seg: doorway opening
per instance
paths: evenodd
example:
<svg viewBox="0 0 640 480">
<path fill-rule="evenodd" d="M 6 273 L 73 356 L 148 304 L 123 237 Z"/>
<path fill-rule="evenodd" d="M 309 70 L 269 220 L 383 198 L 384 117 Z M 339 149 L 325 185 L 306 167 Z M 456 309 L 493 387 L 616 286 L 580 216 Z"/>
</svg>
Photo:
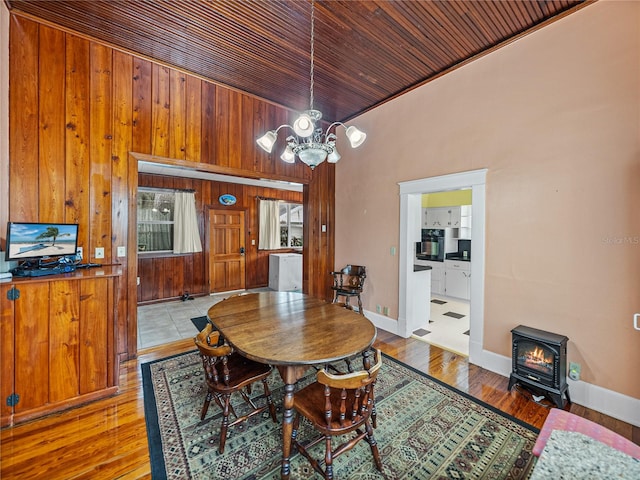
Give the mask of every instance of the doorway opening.
<svg viewBox="0 0 640 480">
<path fill-rule="evenodd" d="M 413 331 L 413 337 L 428 343 L 459 354 L 468 357 L 470 325 L 469 312 L 470 288 L 470 260 L 472 219 L 471 215 L 472 193 L 471 189 L 461 189 L 423 194 L 421 207 L 421 242 L 416 244 L 416 265 L 431 267 L 431 291 L 426 293 L 430 299 L 429 315 L 424 316 L 421 326 Z"/>
<path fill-rule="evenodd" d="M 398 334 L 406 338 L 412 335 L 414 327 L 410 318 L 411 314 L 410 299 L 422 293 L 416 291 L 412 284 L 413 267 L 415 259 L 415 247 L 421 228 L 421 220 L 422 194 L 471 188 L 472 193 L 472 217 L 474 222 L 471 237 L 470 267 L 472 274 L 470 278 L 470 293 L 469 314 L 470 318 L 469 345 L 469 360 L 474 363 L 474 358 L 480 358 L 482 352 L 484 315 L 484 308 L 485 230 L 485 197 L 486 169 L 409 181 L 400 183 L 400 245 L 399 300 Z"/>
</svg>

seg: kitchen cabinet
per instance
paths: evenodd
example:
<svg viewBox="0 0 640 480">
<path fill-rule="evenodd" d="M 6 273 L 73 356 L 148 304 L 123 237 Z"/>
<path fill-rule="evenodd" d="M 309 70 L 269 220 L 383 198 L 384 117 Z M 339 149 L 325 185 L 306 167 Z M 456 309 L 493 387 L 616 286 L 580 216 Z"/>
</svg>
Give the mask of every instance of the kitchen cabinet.
<svg viewBox="0 0 640 480">
<path fill-rule="evenodd" d="M 429 294 L 432 270 L 427 266 L 414 263 L 412 279 L 408 286 L 408 298 L 406 314 L 407 330 L 411 332 L 421 328 L 428 328 L 428 324 L 431 316 L 431 298 Z"/>
<path fill-rule="evenodd" d="M 460 227 L 461 219 L 461 209 L 460 205 L 455 207 L 445 207 L 448 211 L 449 217 L 449 224 L 448 226 L 452 228 L 456 228 Z"/>
<path fill-rule="evenodd" d="M 441 207 L 423 208 L 423 228 L 432 229 L 453 228 L 457 228 L 460 226 L 461 218 L 461 213 L 460 206 L 453 206 L 451 207 Z"/>
<path fill-rule="evenodd" d="M 445 295 L 444 270 L 444 266 L 443 262 L 435 261 L 421 260 L 417 260 L 415 263 L 419 265 L 429 266 L 432 268 L 431 273 L 431 294 L 441 295 Z"/>
<path fill-rule="evenodd" d="M 423 229 L 433 228 L 431 227 L 430 226 L 430 222 L 432 219 L 428 217 L 429 209 L 427 208 L 422 208 L 422 220 L 421 225 Z"/>
<path fill-rule="evenodd" d="M 115 295 L 117 278 L 120 274 L 120 267 L 104 267 L 94 269 L 78 270 L 72 273 L 30 278 L 15 278 L 0 285 L 0 359 L 2 363 L 2 377 L 0 383 L 0 419 L 2 427 L 41 416 L 113 394 L 117 393 L 118 367 L 115 349 L 116 331 Z"/>
<path fill-rule="evenodd" d="M 470 300 L 470 279 L 471 275 L 470 266 L 470 262 L 466 261 L 448 260 L 444 260 L 445 278 L 445 294 L 446 296 Z"/>
</svg>

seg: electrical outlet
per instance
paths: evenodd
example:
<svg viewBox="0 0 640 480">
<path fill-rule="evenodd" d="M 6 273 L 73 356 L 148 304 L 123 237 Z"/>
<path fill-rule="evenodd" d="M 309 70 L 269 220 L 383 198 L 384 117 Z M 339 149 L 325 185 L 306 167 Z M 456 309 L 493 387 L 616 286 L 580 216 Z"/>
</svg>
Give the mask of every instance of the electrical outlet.
<svg viewBox="0 0 640 480">
<path fill-rule="evenodd" d="M 377 313 L 381 313 L 381 307 L 380 305 L 376 305 L 376 311 Z"/>
<path fill-rule="evenodd" d="M 124 246 L 118 246 L 117 249 L 117 257 L 125 257 L 126 255 L 126 247 Z"/>
<path fill-rule="evenodd" d="M 95 249 L 95 253 L 94 257 L 97 259 L 104 259 L 105 252 L 104 251 L 104 247 L 96 247 Z"/>
<path fill-rule="evenodd" d="M 397 247 L 394 246 L 390 247 L 390 252 L 391 256 L 395 256 L 396 254 L 396 248 Z"/>
<path fill-rule="evenodd" d="M 569 364 L 569 376 L 572 380 L 576 381 L 580 380 L 581 369 L 581 365 L 579 363 L 571 362 Z"/>
<path fill-rule="evenodd" d="M 83 257 L 83 247 L 79 246 L 78 246 L 76 250 L 76 260 L 78 261 L 82 261 Z"/>
<path fill-rule="evenodd" d="M 383 306 L 383 314 L 386 316 L 390 315 L 389 314 L 389 309 L 386 305 L 384 308 Z"/>
</svg>

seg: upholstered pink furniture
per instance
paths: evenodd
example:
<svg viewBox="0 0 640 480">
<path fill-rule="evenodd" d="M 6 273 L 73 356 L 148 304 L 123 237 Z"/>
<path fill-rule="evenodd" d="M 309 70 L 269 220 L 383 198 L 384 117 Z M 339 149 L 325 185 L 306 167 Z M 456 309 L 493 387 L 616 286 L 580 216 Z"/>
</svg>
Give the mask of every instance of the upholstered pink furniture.
<svg viewBox="0 0 640 480">
<path fill-rule="evenodd" d="M 561 430 L 581 433 L 635 458 L 640 459 L 640 446 L 618 434 L 596 423 L 574 414 L 554 407 L 550 411 L 541 430 L 533 449 L 533 454 L 539 457 L 550 435 L 553 430 Z"/>
</svg>

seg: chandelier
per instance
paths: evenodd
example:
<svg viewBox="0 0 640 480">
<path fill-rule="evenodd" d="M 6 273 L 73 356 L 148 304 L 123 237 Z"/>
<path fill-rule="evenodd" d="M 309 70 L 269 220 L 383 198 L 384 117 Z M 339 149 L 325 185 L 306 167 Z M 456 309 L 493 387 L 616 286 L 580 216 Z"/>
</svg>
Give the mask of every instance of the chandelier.
<svg viewBox="0 0 640 480">
<path fill-rule="evenodd" d="M 257 140 L 257 145 L 270 154 L 277 139 L 278 131 L 284 127 L 291 129 L 296 134 L 286 137 L 287 146 L 280 157 L 284 162 L 294 163 L 296 156 L 304 163 L 313 169 L 325 160 L 330 163 L 336 163 L 341 157 L 336 148 L 336 133 L 329 133 L 333 127 L 343 126 L 346 130 L 346 134 L 352 148 L 360 146 L 366 140 L 366 134 L 353 126 L 348 127 L 341 122 L 333 122 L 323 134 L 322 128 L 316 127 L 316 123 L 322 118 L 322 113 L 313 108 L 314 96 L 314 0 L 312 0 L 311 5 L 310 96 L 310 108 L 302 113 L 295 121 L 293 125 L 281 125 L 277 129 L 268 131 Z"/>
</svg>

